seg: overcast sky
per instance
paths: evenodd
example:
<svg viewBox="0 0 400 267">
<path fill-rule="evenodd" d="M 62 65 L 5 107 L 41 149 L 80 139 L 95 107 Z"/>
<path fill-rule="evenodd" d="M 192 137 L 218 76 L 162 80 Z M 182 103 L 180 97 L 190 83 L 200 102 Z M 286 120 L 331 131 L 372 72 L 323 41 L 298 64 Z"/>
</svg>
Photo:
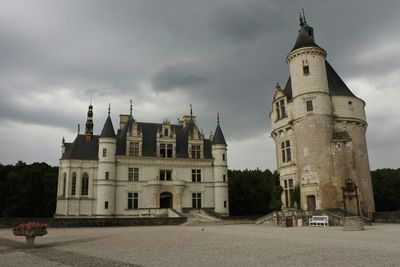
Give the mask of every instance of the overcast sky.
<svg viewBox="0 0 400 267">
<path fill-rule="evenodd" d="M 94 107 L 94 132 L 99 135 L 105 119 L 109 101 L 115 129 L 118 125 L 118 114 L 129 112 L 129 99 L 133 99 L 135 120 L 161 123 L 164 117 L 175 123 L 177 118 L 188 113 L 191 102 L 199 127 L 207 134 L 216 128 L 216 112 L 221 113 L 221 125 L 229 146 L 229 167 L 233 169 L 256 168 L 276 169 L 274 145 L 270 136 L 271 126 L 268 116 L 276 82 L 285 85 L 289 72 L 285 57 L 294 45 L 298 31 L 298 12 L 304 7 L 308 23 L 314 27 L 316 42 L 327 51 L 328 60 L 353 92 L 365 101 L 368 124 L 367 136 L 371 169 L 389 167 L 400 168 L 400 103 L 400 1 L 352 0 L 321 1 L 243 0 L 211 0 L 77 1 L 4 1 L 0 0 L 0 163 L 7 163 L 43 161 L 53 165 L 58 164 L 62 136 L 71 143 L 77 134 L 77 123 L 84 129 L 88 104 L 92 100 Z"/>
</svg>

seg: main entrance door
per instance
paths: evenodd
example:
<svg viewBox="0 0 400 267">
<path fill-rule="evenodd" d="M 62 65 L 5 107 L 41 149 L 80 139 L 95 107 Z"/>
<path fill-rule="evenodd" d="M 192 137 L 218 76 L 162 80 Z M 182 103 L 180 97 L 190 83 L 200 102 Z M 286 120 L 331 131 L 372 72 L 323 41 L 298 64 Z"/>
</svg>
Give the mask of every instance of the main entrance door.
<svg viewBox="0 0 400 267">
<path fill-rule="evenodd" d="M 162 192 L 160 195 L 160 208 L 172 208 L 173 206 L 173 197 L 172 193 L 168 192 Z"/>
<path fill-rule="evenodd" d="M 315 210 L 316 208 L 316 200 L 314 195 L 308 195 L 307 198 L 307 202 L 308 210 Z"/>
</svg>

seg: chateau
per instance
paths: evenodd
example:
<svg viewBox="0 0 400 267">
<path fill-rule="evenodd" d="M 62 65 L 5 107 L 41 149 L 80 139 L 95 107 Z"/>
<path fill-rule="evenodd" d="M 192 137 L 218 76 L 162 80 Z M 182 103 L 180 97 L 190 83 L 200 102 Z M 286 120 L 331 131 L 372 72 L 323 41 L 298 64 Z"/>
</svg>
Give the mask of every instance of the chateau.
<svg viewBox="0 0 400 267">
<path fill-rule="evenodd" d="M 132 115 L 132 104 L 129 115 L 120 115 L 119 129 L 115 132 L 111 117 L 109 108 L 107 117 L 100 135 L 93 135 L 93 107 L 90 103 L 87 120 L 85 134 L 78 134 L 72 143 L 62 142 L 62 155 L 60 161 L 58 184 L 56 216 L 82 216 L 105 217 L 142 216 L 167 216 L 171 212 L 194 209 L 207 208 L 221 215 L 229 215 L 227 163 L 227 145 L 219 123 L 219 119 L 214 135 L 207 140 L 199 129 L 196 123 L 196 116 L 192 115 L 192 110 L 175 124 L 171 124 L 167 119 L 160 123 L 137 122 Z"/>
<path fill-rule="evenodd" d="M 277 164 L 280 175 L 280 183 L 283 190 L 281 197 L 283 210 L 289 210 L 297 208 L 304 210 L 335 210 L 344 208 L 344 195 L 342 188 L 349 179 L 356 185 L 357 197 L 346 203 L 347 209 L 356 214 L 358 207 L 362 215 L 370 217 L 375 210 L 365 133 L 367 128 L 365 112 L 365 102 L 353 94 L 326 59 L 327 52 L 315 43 L 313 28 L 308 25 L 303 14 L 300 18 L 300 29 L 295 45 L 286 58 L 290 71 L 290 75 L 285 87 L 282 88 L 277 84 L 270 116 L 272 124 L 272 131 L 271 135 L 275 142 Z M 294 195 L 295 189 L 300 191 L 300 206 L 295 202 Z"/>
</svg>

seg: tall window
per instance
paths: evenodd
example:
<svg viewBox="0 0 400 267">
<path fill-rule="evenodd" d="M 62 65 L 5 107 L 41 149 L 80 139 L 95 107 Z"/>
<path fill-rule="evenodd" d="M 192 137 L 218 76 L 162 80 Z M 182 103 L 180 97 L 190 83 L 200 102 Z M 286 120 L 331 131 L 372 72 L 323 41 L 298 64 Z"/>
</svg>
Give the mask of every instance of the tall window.
<svg viewBox="0 0 400 267">
<path fill-rule="evenodd" d="M 304 65 L 303 68 L 303 74 L 305 75 L 309 75 L 310 73 L 309 66 L 308 65 Z"/>
<path fill-rule="evenodd" d="M 292 161 L 291 160 L 291 151 L 290 142 L 291 141 L 287 140 L 281 143 L 281 149 L 282 161 L 283 163 Z"/>
<path fill-rule="evenodd" d="M 313 111 L 313 104 L 312 100 L 308 100 L 307 102 L 306 100 L 306 108 L 307 112 L 312 111 Z"/>
<path fill-rule="evenodd" d="M 129 169 L 128 167 L 128 181 L 139 181 L 139 168 L 134 168 L 130 167 Z"/>
<path fill-rule="evenodd" d="M 223 178 L 223 182 L 226 182 L 226 175 L 224 173 Z"/>
<path fill-rule="evenodd" d="M 168 128 L 165 128 L 164 131 L 164 136 L 167 137 L 168 137 Z"/>
<path fill-rule="evenodd" d="M 62 189 L 62 195 L 65 196 L 66 194 L 66 184 L 67 174 L 65 173 L 63 173 Z"/>
<path fill-rule="evenodd" d="M 105 180 L 109 180 L 109 172 L 105 172 Z"/>
<path fill-rule="evenodd" d="M 160 144 L 160 157 L 172 158 L 173 156 L 173 144 Z"/>
<path fill-rule="evenodd" d="M 287 116 L 285 106 L 285 101 L 286 100 L 282 99 L 280 100 L 275 104 L 276 106 L 277 120 L 284 118 L 288 117 Z"/>
<path fill-rule="evenodd" d="M 192 169 L 192 182 L 201 182 L 201 170 L 199 169 Z"/>
<path fill-rule="evenodd" d="M 192 158 L 197 158 L 197 159 L 201 158 L 201 146 L 199 145 L 192 145 L 192 149 L 191 154 L 192 154 Z"/>
<path fill-rule="evenodd" d="M 88 195 L 89 181 L 89 177 L 87 173 L 84 173 L 82 176 L 81 193 L 81 195 Z"/>
<path fill-rule="evenodd" d="M 201 193 L 192 193 L 192 208 L 199 208 L 197 209 L 201 208 Z"/>
<path fill-rule="evenodd" d="M 131 209 L 138 209 L 138 193 L 128 193 L 128 207 L 126 208 Z"/>
<path fill-rule="evenodd" d="M 107 151 L 105 147 L 102 151 L 103 153 L 103 157 L 106 157 Z"/>
<path fill-rule="evenodd" d="M 293 179 L 286 179 L 288 180 L 284 180 L 284 185 L 285 199 L 285 203 L 286 207 L 292 207 L 294 206 L 293 193 L 294 188 L 293 185 Z"/>
<path fill-rule="evenodd" d="M 127 155 L 132 156 L 139 156 L 139 142 L 130 142 L 129 145 L 129 154 Z"/>
<path fill-rule="evenodd" d="M 74 172 L 72 176 L 71 190 L 71 194 L 73 197 L 76 193 L 76 173 Z"/>
<path fill-rule="evenodd" d="M 160 170 L 160 180 L 165 181 L 170 181 L 172 178 L 172 171 L 170 170 Z"/>
</svg>

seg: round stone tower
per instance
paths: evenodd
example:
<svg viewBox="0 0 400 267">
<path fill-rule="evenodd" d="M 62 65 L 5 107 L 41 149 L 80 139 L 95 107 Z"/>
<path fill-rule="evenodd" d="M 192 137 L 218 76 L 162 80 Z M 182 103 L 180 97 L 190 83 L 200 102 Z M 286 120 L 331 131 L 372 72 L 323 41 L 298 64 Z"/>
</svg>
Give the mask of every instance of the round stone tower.
<svg viewBox="0 0 400 267">
<path fill-rule="evenodd" d="M 313 28 L 308 25 L 303 14 L 300 18 L 300 30 L 294 47 L 287 56 L 286 60 L 290 69 L 290 77 L 284 89 L 277 85 L 273 101 L 273 108 L 270 114 L 273 129 L 271 134 L 276 144 L 277 163 L 280 174 L 280 181 L 283 189 L 282 196 L 283 210 L 300 208 L 304 210 L 324 210 L 329 209 L 333 212 L 340 212 L 346 204 L 346 210 L 356 215 L 361 210 L 361 215 L 371 217 L 375 209 L 365 134 L 367 124 L 365 116 L 365 102 L 353 94 L 326 59 L 326 51 L 315 43 Z M 356 186 L 355 195 L 345 203 L 342 190 L 347 179 L 352 180 Z M 294 193 L 298 185 L 300 192 L 300 206 Z"/>
<path fill-rule="evenodd" d="M 330 144 L 333 134 L 332 108 L 325 65 L 326 51 L 315 44 L 313 30 L 304 20 L 301 20 L 299 34 L 294 47 L 287 57 L 287 62 L 290 68 L 291 83 L 293 99 L 293 140 L 296 145 L 296 154 L 299 178 L 299 183 L 301 195 L 301 209 L 317 209 L 334 208 L 338 205 L 337 201 L 338 189 L 333 186 L 331 181 L 333 170 L 330 149 Z M 322 190 L 324 194 L 318 193 Z"/>
<path fill-rule="evenodd" d="M 227 145 L 219 123 L 219 115 L 218 117 L 218 122 L 212 142 L 212 155 L 214 159 L 214 181 L 215 185 L 214 194 L 214 211 L 222 215 L 229 215 L 229 207 L 228 184 L 228 176 L 227 153 Z"/>
<path fill-rule="evenodd" d="M 104 125 L 103 129 L 99 138 L 98 164 L 97 185 L 97 201 L 96 216 L 109 216 L 114 215 L 115 211 L 115 194 L 116 172 L 116 163 L 115 159 L 116 151 L 116 138 L 115 133 L 111 119 L 110 114 L 110 110 L 109 108 L 108 116 Z"/>
</svg>

